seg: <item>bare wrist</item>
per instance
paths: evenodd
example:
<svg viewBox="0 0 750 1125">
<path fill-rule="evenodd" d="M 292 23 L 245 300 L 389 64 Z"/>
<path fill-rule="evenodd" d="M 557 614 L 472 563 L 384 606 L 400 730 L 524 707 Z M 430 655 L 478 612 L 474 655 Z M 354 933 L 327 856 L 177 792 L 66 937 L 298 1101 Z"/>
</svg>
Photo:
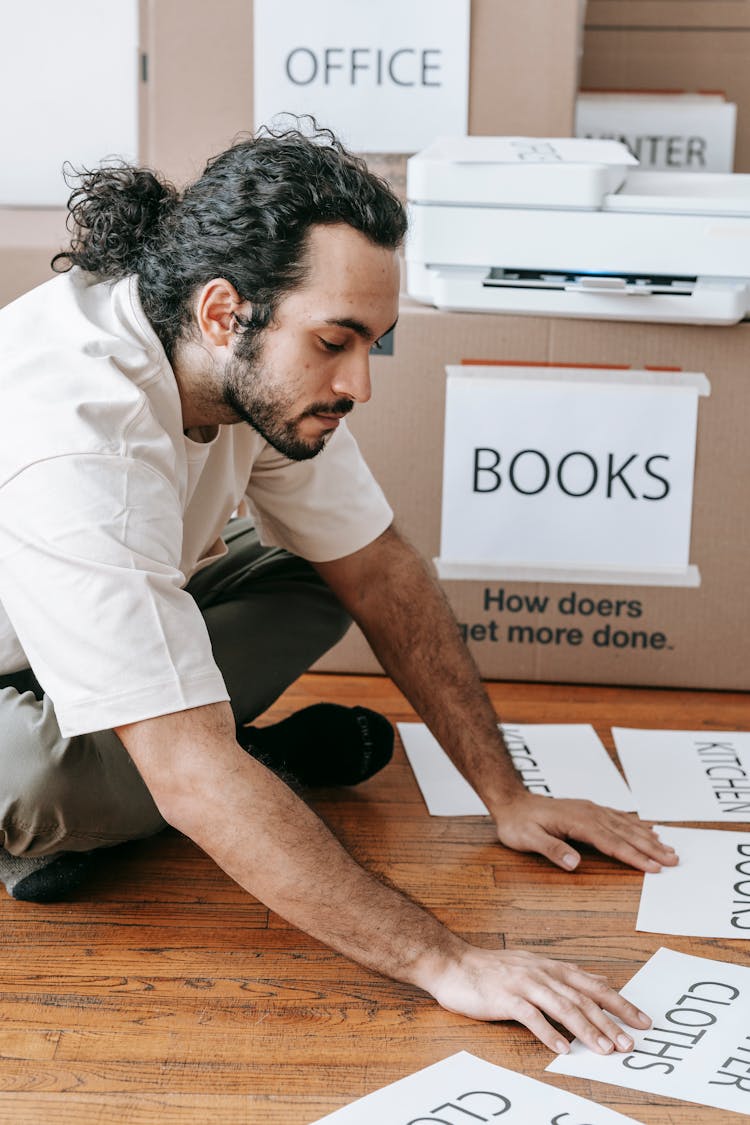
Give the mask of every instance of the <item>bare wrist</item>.
<svg viewBox="0 0 750 1125">
<path fill-rule="evenodd" d="M 410 982 L 436 998 L 438 993 L 462 961 L 471 947 L 461 938 L 446 929 L 440 942 L 428 949 L 413 961 Z"/>
</svg>

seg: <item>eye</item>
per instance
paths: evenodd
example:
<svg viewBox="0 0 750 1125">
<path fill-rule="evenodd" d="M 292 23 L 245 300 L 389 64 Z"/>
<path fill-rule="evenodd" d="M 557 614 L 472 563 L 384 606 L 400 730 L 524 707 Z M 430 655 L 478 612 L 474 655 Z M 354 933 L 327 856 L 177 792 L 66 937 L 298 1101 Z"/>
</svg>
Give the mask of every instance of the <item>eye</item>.
<svg viewBox="0 0 750 1125">
<path fill-rule="evenodd" d="M 376 340 L 372 346 L 373 350 L 381 351 L 383 346 L 382 343 L 382 339 L 378 339 L 380 340 Z"/>
<path fill-rule="evenodd" d="M 322 337 L 318 337 L 321 343 L 327 351 L 336 353 L 344 350 L 346 344 L 340 344 L 332 342 Z"/>
</svg>

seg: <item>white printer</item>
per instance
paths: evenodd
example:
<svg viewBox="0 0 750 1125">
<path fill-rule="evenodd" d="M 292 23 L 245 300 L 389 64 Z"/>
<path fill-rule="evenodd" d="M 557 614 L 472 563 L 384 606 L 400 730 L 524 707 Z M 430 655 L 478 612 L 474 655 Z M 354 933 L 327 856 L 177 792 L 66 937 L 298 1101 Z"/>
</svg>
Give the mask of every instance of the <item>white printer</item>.
<svg viewBox="0 0 750 1125">
<path fill-rule="evenodd" d="M 619 142 L 573 138 L 462 137 L 441 139 L 408 160 L 407 185 L 411 228 L 406 244 L 407 290 L 412 298 L 449 310 L 732 325 L 750 314 L 750 175 L 707 173 L 638 172 L 636 159 Z"/>
</svg>

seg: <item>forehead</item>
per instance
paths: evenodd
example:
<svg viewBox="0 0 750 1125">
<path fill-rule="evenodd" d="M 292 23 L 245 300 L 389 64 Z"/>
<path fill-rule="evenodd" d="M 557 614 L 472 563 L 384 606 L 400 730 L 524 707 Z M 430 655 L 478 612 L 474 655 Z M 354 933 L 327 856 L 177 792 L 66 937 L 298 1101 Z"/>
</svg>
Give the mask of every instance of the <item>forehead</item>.
<svg viewBox="0 0 750 1125">
<path fill-rule="evenodd" d="M 307 240 L 307 275 L 302 285 L 290 294 L 284 302 L 291 312 L 319 321 L 352 319 L 371 325 L 375 336 L 383 334 L 398 317 L 399 267 L 397 251 L 375 245 L 363 234 L 344 224 L 321 225 L 311 227 Z"/>
</svg>

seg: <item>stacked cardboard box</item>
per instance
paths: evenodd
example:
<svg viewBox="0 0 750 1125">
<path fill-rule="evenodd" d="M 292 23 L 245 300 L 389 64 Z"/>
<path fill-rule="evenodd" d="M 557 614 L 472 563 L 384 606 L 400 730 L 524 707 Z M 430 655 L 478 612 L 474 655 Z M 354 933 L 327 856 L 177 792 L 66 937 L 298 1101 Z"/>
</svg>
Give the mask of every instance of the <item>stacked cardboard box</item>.
<svg viewBox="0 0 750 1125">
<path fill-rule="evenodd" d="M 141 0 L 141 46 L 148 59 L 148 75 L 142 88 L 141 111 L 142 158 L 177 181 L 187 181 L 199 172 L 208 157 L 226 147 L 237 133 L 253 128 L 253 0 L 223 0 L 221 18 L 201 0 Z M 578 0 L 471 0 L 469 128 L 470 134 L 569 135 L 572 131 L 579 72 L 582 6 Z M 405 155 L 381 154 L 371 157 L 375 168 L 390 177 L 399 191 L 403 186 Z M 326 4 L 320 4 L 322 20 Z"/>
<path fill-rule="evenodd" d="M 253 129 L 253 0 L 223 0 L 219 8 L 198 0 L 139 0 L 139 32 L 142 76 L 139 88 L 139 160 L 159 170 L 178 185 L 199 175 L 207 159 L 227 147 L 238 134 Z M 572 131 L 578 77 L 582 16 L 582 0 L 471 0 L 469 132 L 491 134 L 569 135 Z M 0 303 L 5 303 L 50 277 L 49 260 L 64 240 L 64 213 L 60 210 L 41 217 L 35 209 L 19 208 L 0 217 Z M 371 154 L 370 163 L 404 196 L 406 154 Z"/>
<path fill-rule="evenodd" d="M 737 135 L 734 171 L 750 173 L 750 0 L 639 0 L 590 0 L 587 7 L 581 82 L 583 90 L 600 90 L 721 92 L 737 106 Z"/>
<path fill-rule="evenodd" d="M 743 419 L 750 416 L 750 385 L 746 377 L 750 323 L 727 328 L 448 313 L 405 302 L 395 334 L 393 355 L 373 358 L 373 401 L 355 411 L 350 422 L 369 463 L 394 507 L 398 526 L 430 559 L 439 553 L 442 491 L 445 366 L 467 360 L 669 368 L 706 373 L 711 395 L 700 401 L 690 558 L 701 574 L 698 587 L 472 580 L 444 582 L 444 586 L 484 676 L 493 678 L 741 689 L 750 688 L 750 641 L 743 611 L 745 572 L 750 552 L 750 514 L 743 494 L 750 469 L 750 452 Z M 373 672 L 380 667 L 355 629 L 318 664 L 321 671 Z"/>
</svg>

